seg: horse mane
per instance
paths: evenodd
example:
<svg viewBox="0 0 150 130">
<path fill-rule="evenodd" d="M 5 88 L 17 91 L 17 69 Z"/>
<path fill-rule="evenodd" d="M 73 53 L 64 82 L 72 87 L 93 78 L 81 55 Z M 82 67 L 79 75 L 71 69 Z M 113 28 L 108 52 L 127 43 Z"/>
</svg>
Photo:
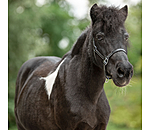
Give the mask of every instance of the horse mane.
<svg viewBox="0 0 150 130">
<path fill-rule="evenodd" d="M 79 54 L 79 53 L 82 49 L 82 47 L 86 39 L 88 32 L 89 28 L 85 29 L 87 30 L 84 30 L 75 43 L 72 48 L 71 53 L 72 57 L 75 55 Z"/>
</svg>

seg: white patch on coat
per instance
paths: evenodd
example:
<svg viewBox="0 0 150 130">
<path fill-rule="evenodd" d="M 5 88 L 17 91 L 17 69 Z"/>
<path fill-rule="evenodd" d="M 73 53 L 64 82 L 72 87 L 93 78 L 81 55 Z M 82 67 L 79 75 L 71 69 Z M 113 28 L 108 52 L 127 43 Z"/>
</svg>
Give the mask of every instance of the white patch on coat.
<svg viewBox="0 0 150 130">
<path fill-rule="evenodd" d="M 44 79 L 45 81 L 45 87 L 47 92 L 48 98 L 49 99 L 50 99 L 50 95 L 52 90 L 52 88 L 55 82 L 55 80 L 57 76 L 58 72 L 60 68 L 60 67 L 64 61 L 65 59 L 58 65 L 58 66 L 55 71 L 51 73 L 46 77 L 41 77 L 40 80 Z"/>
</svg>

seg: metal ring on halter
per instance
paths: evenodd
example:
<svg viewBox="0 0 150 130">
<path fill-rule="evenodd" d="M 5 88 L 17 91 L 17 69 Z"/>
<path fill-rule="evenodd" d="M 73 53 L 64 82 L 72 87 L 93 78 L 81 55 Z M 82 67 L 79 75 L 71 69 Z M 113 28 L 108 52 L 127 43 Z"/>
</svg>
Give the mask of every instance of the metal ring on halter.
<svg viewBox="0 0 150 130">
<path fill-rule="evenodd" d="M 108 63 L 109 60 L 106 56 L 104 60 L 103 59 L 103 64 L 106 66 Z"/>
<path fill-rule="evenodd" d="M 107 76 L 106 71 L 106 69 L 105 68 L 109 61 L 110 57 L 114 55 L 116 53 L 122 51 L 126 54 L 127 54 L 125 50 L 121 48 L 117 49 L 113 51 L 105 57 L 105 56 L 102 55 L 98 50 L 95 44 L 94 37 L 93 40 L 93 45 L 94 57 L 96 61 L 97 62 L 97 60 L 95 54 L 96 53 L 103 61 L 104 67 L 104 71 L 106 79 L 108 79 L 108 80 L 112 78 L 109 76 Z M 96 64 L 97 64 L 97 63 L 96 63 Z"/>
</svg>

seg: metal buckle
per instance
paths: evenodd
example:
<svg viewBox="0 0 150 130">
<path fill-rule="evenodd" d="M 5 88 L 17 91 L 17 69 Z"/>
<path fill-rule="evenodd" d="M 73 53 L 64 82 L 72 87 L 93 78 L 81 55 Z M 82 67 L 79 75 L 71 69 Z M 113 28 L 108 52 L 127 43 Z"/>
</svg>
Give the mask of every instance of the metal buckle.
<svg viewBox="0 0 150 130">
<path fill-rule="evenodd" d="M 104 60 L 103 59 L 103 64 L 106 66 L 108 62 L 108 58 L 106 56 Z"/>
</svg>

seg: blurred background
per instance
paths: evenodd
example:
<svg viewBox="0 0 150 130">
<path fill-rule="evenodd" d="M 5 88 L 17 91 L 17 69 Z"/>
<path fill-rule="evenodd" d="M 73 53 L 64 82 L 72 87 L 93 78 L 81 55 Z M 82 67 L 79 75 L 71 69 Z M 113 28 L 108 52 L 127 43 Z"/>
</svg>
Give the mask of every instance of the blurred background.
<svg viewBox="0 0 150 130">
<path fill-rule="evenodd" d="M 120 8 L 127 4 L 129 8 L 129 14 L 125 25 L 130 36 L 130 46 L 128 49 L 128 57 L 130 61 L 134 67 L 134 75 L 129 85 L 123 88 L 119 88 L 114 85 L 112 81 L 105 83 L 104 88 L 111 108 L 111 112 L 110 119 L 108 125 L 107 130 L 141 130 L 142 124 L 142 83 L 141 79 L 142 65 L 142 2 L 139 0 L 8 0 L 8 8 L 9 6 L 8 15 L 9 19 L 8 20 L 9 25 L 8 40 L 8 52 L 9 50 L 8 59 L 9 64 L 8 85 L 8 126 L 9 130 L 17 130 L 14 113 L 14 106 L 15 84 L 17 76 L 19 69 L 24 62 L 29 59 L 38 56 L 49 56 L 53 55 L 61 57 L 68 51 L 69 51 L 74 43 L 80 35 L 83 30 L 91 24 L 89 15 L 90 7 L 95 3 L 109 5 L 119 6 Z"/>
</svg>

